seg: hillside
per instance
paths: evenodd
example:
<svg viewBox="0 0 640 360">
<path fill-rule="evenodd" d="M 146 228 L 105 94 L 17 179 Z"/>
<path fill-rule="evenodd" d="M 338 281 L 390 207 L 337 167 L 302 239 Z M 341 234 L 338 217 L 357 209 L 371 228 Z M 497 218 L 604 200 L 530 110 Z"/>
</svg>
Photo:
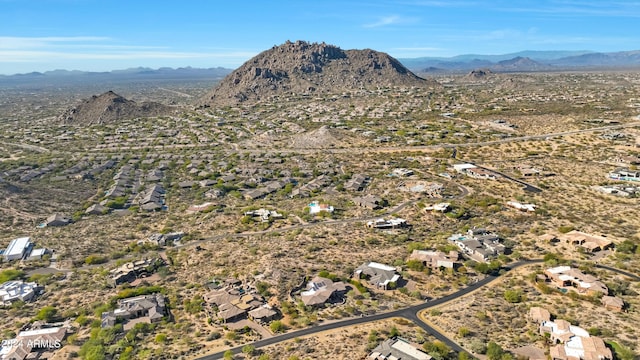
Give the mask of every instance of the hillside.
<svg viewBox="0 0 640 360">
<path fill-rule="evenodd" d="M 223 81 L 202 99 L 202 105 L 225 104 L 234 104 L 244 102 L 252 102 L 270 99 L 273 95 L 294 94 L 318 94 L 384 87 L 405 86 L 428 87 L 440 86 L 436 82 L 423 79 L 412 73 L 397 60 L 386 54 L 372 50 L 343 50 L 335 46 L 319 43 L 297 42 L 288 42 L 265 51 L 252 58 L 226 77 Z"/>
<path fill-rule="evenodd" d="M 81 103 L 65 111 L 57 120 L 65 124 L 76 125 L 106 124 L 115 122 L 119 120 L 150 117 L 165 115 L 169 114 L 173 111 L 170 107 L 154 102 L 144 102 L 139 104 L 134 101 L 125 98 L 111 91 L 109 91 L 97 96 L 95 95 L 88 99 L 83 100 Z"/>
</svg>

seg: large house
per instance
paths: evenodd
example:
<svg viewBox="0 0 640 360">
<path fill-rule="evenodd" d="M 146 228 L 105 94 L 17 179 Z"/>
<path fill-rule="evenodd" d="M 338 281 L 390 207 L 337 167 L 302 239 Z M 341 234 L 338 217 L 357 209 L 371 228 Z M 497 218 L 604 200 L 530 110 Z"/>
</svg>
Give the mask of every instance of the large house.
<svg viewBox="0 0 640 360">
<path fill-rule="evenodd" d="M 27 302 L 33 300 L 37 296 L 42 293 L 43 287 L 39 286 L 37 283 L 33 282 L 26 283 L 20 280 L 11 280 L 0 285 L 0 305 L 8 306 L 17 301 Z"/>
<path fill-rule="evenodd" d="M 607 296 L 609 291 L 608 287 L 593 276 L 582 272 L 579 269 L 568 266 L 560 266 L 544 270 L 544 274 L 550 282 L 559 288 L 568 289 L 573 289 L 579 293 L 588 295 L 601 293 Z"/>
<path fill-rule="evenodd" d="M 19 260 L 23 259 L 28 253 L 33 245 L 30 237 L 21 237 L 11 241 L 5 250 L 2 254 L 6 261 Z"/>
<path fill-rule="evenodd" d="M 595 252 L 612 248 L 614 245 L 612 241 L 606 237 L 584 233 L 579 231 L 574 230 L 564 234 L 560 235 L 558 239 L 565 241 L 565 242 L 582 248 L 589 252 Z"/>
<path fill-rule="evenodd" d="M 342 282 L 334 282 L 329 279 L 321 277 L 316 277 L 307 283 L 307 290 L 301 292 L 301 299 L 305 306 L 321 306 L 331 300 L 337 300 L 342 297 L 342 296 L 346 290 L 346 285 Z"/>
<path fill-rule="evenodd" d="M 461 249 L 462 252 L 474 260 L 482 262 L 487 262 L 494 258 L 499 254 L 503 254 L 506 248 L 501 242 L 499 236 L 482 228 L 475 228 L 468 230 L 467 235 L 455 234 L 447 239 L 452 242 Z"/>
<path fill-rule="evenodd" d="M 112 285 L 116 286 L 120 284 L 131 282 L 138 278 L 149 276 L 159 268 L 165 264 L 163 259 L 159 258 L 153 259 L 145 259 L 126 263 L 116 268 L 109 271 L 109 278 Z"/>
<path fill-rule="evenodd" d="M 163 295 L 159 293 L 149 295 L 145 295 L 118 300 L 118 307 L 112 311 L 102 313 L 102 328 L 106 328 L 114 326 L 119 320 L 124 322 L 123 330 L 128 330 L 133 327 L 136 323 L 140 322 L 153 323 L 160 322 L 167 314 L 165 299 Z"/>
<path fill-rule="evenodd" d="M 227 281 L 227 287 L 215 289 L 205 294 L 203 298 L 206 303 L 214 309 L 215 314 L 214 318 L 223 323 L 231 323 L 245 318 L 248 316 L 259 322 L 265 322 L 270 320 L 277 315 L 277 312 L 266 305 L 263 297 L 256 293 L 254 289 L 247 287 L 243 287 L 239 281 Z"/>
<path fill-rule="evenodd" d="M 554 344 L 558 344 L 550 349 L 550 358 L 553 360 L 573 360 L 577 359 L 584 360 L 612 360 L 613 356 L 611 351 L 601 338 L 589 335 L 587 331 L 577 326 L 571 325 L 567 320 L 557 320 L 553 321 L 545 321 L 540 324 L 540 334 L 549 334 L 549 338 Z"/>
<path fill-rule="evenodd" d="M 370 284 L 382 289 L 386 290 L 391 286 L 395 286 L 401 278 L 401 276 L 394 267 L 375 262 L 368 262 L 355 269 L 354 273 L 354 277 L 359 279 L 362 278 L 366 278 Z"/>
</svg>

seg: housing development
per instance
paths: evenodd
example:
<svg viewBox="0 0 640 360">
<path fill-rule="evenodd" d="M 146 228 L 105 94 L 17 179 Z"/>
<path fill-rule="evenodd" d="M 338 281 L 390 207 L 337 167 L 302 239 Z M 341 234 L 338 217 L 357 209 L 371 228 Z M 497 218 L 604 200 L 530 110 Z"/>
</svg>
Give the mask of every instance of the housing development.
<svg viewBox="0 0 640 360">
<path fill-rule="evenodd" d="M 446 72 L 425 68 L 409 69 L 387 54 L 372 50 L 346 50 L 324 43 L 288 41 L 263 52 L 226 76 L 208 81 L 136 81 L 108 91 L 95 84 L 60 84 L 60 88 L 2 87 L 0 130 L 0 315 L 0 359 L 293 359 L 452 360 L 478 359 L 629 360 L 640 354 L 639 275 L 638 158 L 640 154 L 640 74 L 628 71 Z"/>
</svg>

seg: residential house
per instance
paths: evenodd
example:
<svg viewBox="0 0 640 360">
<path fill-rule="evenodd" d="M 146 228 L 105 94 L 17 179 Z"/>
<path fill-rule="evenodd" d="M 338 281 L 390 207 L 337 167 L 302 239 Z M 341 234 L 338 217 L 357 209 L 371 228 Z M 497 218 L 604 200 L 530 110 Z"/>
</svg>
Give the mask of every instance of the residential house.
<svg viewBox="0 0 640 360">
<path fill-rule="evenodd" d="M 344 184 L 344 189 L 350 191 L 361 191 L 366 187 L 370 180 L 370 178 L 362 174 L 354 174 L 351 179 Z"/>
<path fill-rule="evenodd" d="M 432 205 L 425 206 L 424 211 L 434 211 L 441 212 L 443 213 L 448 211 L 451 209 L 450 204 L 451 203 L 445 202 L 441 203 L 437 203 Z"/>
<path fill-rule="evenodd" d="M 35 322 L 29 327 L 19 332 L 17 336 L 13 339 L 2 341 L 2 346 L 0 346 L 0 360 L 46 359 L 54 351 L 62 347 L 62 342 L 70 331 L 70 325 L 66 323 L 62 324 L 43 324 L 39 322 Z"/>
<path fill-rule="evenodd" d="M 368 221 L 366 225 L 370 228 L 379 229 L 389 229 L 402 228 L 410 226 L 405 219 L 399 218 L 393 218 L 387 220 L 383 218 L 379 218 L 379 219 Z"/>
<path fill-rule="evenodd" d="M 163 209 L 165 205 L 164 204 L 165 190 L 161 184 L 154 184 L 149 186 L 142 192 L 138 194 L 134 200 L 143 210 L 150 211 L 155 211 Z"/>
<path fill-rule="evenodd" d="M 475 168 L 471 168 L 466 171 L 466 175 L 473 178 L 478 179 L 498 180 L 497 179 L 497 174 L 494 172 L 490 170 L 482 168 L 476 167 Z"/>
<path fill-rule="evenodd" d="M 355 269 L 354 273 L 354 277 L 359 279 L 363 278 L 367 279 L 370 284 L 382 289 L 386 290 L 390 287 L 395 287 L 401 278 L 401 275 L 398 273 L 396 268 L 391 266 L 375 262 L 368 262 Z"/>
<path fill-rule="evenodd" d="M 410 255 L 409 259 L 413 260 L 417 260 L 422 262 L 424 266 L 434 269 L 445 268 L 449 268 L 453 269 L 461 265 L 459 261 L 459 253 L 456 251 L 450 251 L 449 253 L 445 253 L 440 251 L 424 250 L 413 250 L 412 254 Z"/>
<path fill-rule="evenodd" d="M 20 237 L 22 238 L 17 238 L 11 241 L 5 250 L 2 255 L 6 261 L 19 260 L 23 259 L 29 252 L 33 245 L 30 237 Z"/>
<path fill-rule="evenodd" d="M 268 309 L 254 312 L 250 315 L 249 313 L 253 310 L 264 307 L 265 303 L 264 298 L 255 292 L 255 288 L 243 287 L 239 281 L 234 279 L 234 281 L 227 281 L 225 288 L 217 288 L 207 293 L 203 297 L 205 302 L 215 310 L 215 319 L 223 323 L 234 322 L 246 318 L 248 315 L 265 321 L 276 315 L 267 310 L 274 310 Z"/>
<path fill-rule="evenodd" d="M 354 197 L 353 200 L 354 204 L 358 206 L 368 208 L 374 210 L 382 208 L 383 203 L 382 199 L 376 196 L 372 195 L 364 195 L 366 196 L 358 197 Z"/>
<path fill-rule="evenodd" d="M 572 325 L 565 320 L 557 320 L 553 321 L 546 321 L 540 324 L 540 334 L 549 334 L 549 339 L 554 343 L 558 344 L 550 349 L 549 357 L 553 360 L 573 360 L 577 359 L 584 360 L 613 360 L 613 354 L 601 338 L 589 335 L 587 331 L 577 326 Z"/>
<path fill-rule="evenodd" d="M 414 174 L 414 171 L 409 169 L 403 168 L 397 168 L 392 171 L 392 175 L 400 177 L 406 177 L 410 176 Z"/>
<path fill-rule="evenodd" d="M 260 324 L 266 324 L 273 320 L 278 315 L 277 311 L 273 310 L 271 306 L 265 304 L 248 312 L 248 317 L 254 321 Z"/>
<path fill-rule="evenodd" d="M 107 207 L 100 204 L 93 204 L 86 209 L 85 214 L 90 215 L 102 215 L 109 212 L 111 209 Z"/>
<path fill-rule="evenodd" d="M 621 312 L 625 309 L 625 305 L 624 301 L 620 298 L 614 296 L 610 296 L 606 295 L 601 298 L 602 305 L 607 309 L 613 311 Z"/>
<path fill-rule="evenodd" d="M 102 313 L 102 328 L 106 328 L 114 326 L 117 322 L 122 321 L 124 330 L 129 330 L 134 324 L 139 322 L 154 323 L 159 322 L 168 314 L 165 297 L 159 293 L 149 295 L 145 295 L 118 300 L 118 307 L 112 311 Z"/>
<path fill-rule="evenodd" d="M 392 338 L 384 341 L 375 348 L 372 351 L 368 356 L 367 359 L 374 360 L 431 360 L 432 357 L 407 341 L 400 338 Z"/>
<path fill-rule="evenodd" d="M 589 252 L 595 252 L 610 249 L 614 246 L 613 242 L 609 239 L 603 236 L 593 235 L 574 230 L 573 230 L 565 234 L 559 236 L 560 240 L 565 241 L 566 243 L 581 247 Z"/>
<path fill-rule="evenodd" d="M 260 218 L 262 222 L 269 222 L 271 218 L 272 219 L 282 219 L 283 215 L 279 213 L 275 210 L 269 210 L 262 208 L 260 209 L 248 211 L 243 214 L 246 216 L 254 217 L 258 217 Z"/>
<path fill-rule="evenodd" d="M 301 292 L 301 299 L 305 306 L 321 306 L 330 301 L 336 301 L 342 298 L 346 290 L 346 285 L 342 282 L 333 282 L 332 280 L 325 278 L 316 276 L 310 281 L 307 284 L 306 290 Z"/>
<path fill-rule="evenodd" d="M 325 203 L 320 203 L 316 200 L 308 204 L 309 210 L 309 214 L 313 215 L 317 214 L 321 212 L 326 212 L 331 213 L 334 211 L 334 207 L 329 205 Z"/>
<path fill-rule="evenodd" d="M 292 198 L 297 197 L 309 197 L 312 192 L 317 192 L 331 183 L 331 178 L 324 174 L 317 177 L 308 183 L 298 188 L 294 189 L 289 196 Z"/>
<path fill-rule="evenodd" d="M 542 324 L 543 322 L 547 322 L 551 320 L 551 315 L 549 311 L 543 308 L 539 307 L 531 307 L 529 311 L 529 318 L 539 324 Z"/>
<path fill-rule="evenodd" d="M 20 280 L 11 280 L 0 285 L 0 300 L 2 305 L 8 306 L 17 301 L 27 302 L 32 300 L 36 297 L 41 294 L 44 288 L 41 286 L 34 282 L 30 282 L 26 283 Z"/>
<path fill-rule="evenodd" d="M 63 215 L 59 214 L 53 214 L 47 218 L 44 223 L 45 226 L 50 227 L 57 227 L 69 225 L 72 221 L 71 219 Z"/>
<path fill-rule="evenodd" d="M 637 186 L 625 184 L 615 184 L 611 185 L 599 186 L 594 186 L 593 189 L 600 192 L 612 195 L 623 197 L 628 197 L 633 195 L 635 196 L 640 195 L 640 186 Z"/>
<path fill-rule="evenodd" d="M 593 276 L 582 272 L 579 269 L 568 266 L 560 266 L 544 270 L 544 274 L 550 282 L 559 288 L 570 289 L 577 291 L 578 293 L 590 295 L 600 293 L 608 296 L 609 288 Z"/>
<path fill-rule="evenodd" d="M 608 178 L 615 180 L 626 181 L 640 181 L 640 171 L 628 169 L 629 168 L 618 168 L 608 174 Z"/>
<path fill-rule="evenodd" d="M 515 201 L 507 201 L 507 206 L 509 206 L 518 210 L 526 212 L 535 212 L 536 208 L 536 205 L 532 204 L 525 204 Z"/>
<path fill-rule="evenodd" d="M 146 277 L 152 274 L 160 267 L 165 265 L 164 259 L 159 258 L 152 258 L 129 262 L 109 271 L 109 277 L 110 283 L 114 286 L 131 282 L 138 278 Z"/>
<path fill-rule="evenodd" d="M 500 238 L 495 234 L 488 231 L 482 228 L 475 228 L 468 230 L 467 235 L 455 234 L 448 238 L 448 240 L 454 243 L 461 249 L 463 253 L 467 255 L 474 260 L 482 262 L 486 262 L 494 258 L 498 255 L 504 253 L 506 248 L 501 242 Z"/>
</svg>

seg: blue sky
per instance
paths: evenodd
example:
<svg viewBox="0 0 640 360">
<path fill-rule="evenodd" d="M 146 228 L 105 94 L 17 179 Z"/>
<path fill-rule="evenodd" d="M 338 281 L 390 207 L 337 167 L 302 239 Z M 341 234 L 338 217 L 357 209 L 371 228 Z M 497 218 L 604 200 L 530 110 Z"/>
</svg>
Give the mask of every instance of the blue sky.
<svg viewBox="0 0 640 360">
<path fill-rule="evenodd" d="M 141 66 L 156 68 L 164 66 L 223 67 L 235 68 L 259 52 L 289 40 L 323 41 L 346 49 L 372 48 L 399 58 L 469 54 L 501 54 L 526 50 L 575 50 L 616 51 L 640 49 L 640 1 L 534 0 L 530 1 L 510 0 L 481 1 L 467 0 L 331 0 L 317 1 L 267 0 L 223 1 L 208 0 L 156 1 L 134 0 L 0 0 L 0 74 L 6 74 L 63 69 L 101 71 Z"/>
</svg>

